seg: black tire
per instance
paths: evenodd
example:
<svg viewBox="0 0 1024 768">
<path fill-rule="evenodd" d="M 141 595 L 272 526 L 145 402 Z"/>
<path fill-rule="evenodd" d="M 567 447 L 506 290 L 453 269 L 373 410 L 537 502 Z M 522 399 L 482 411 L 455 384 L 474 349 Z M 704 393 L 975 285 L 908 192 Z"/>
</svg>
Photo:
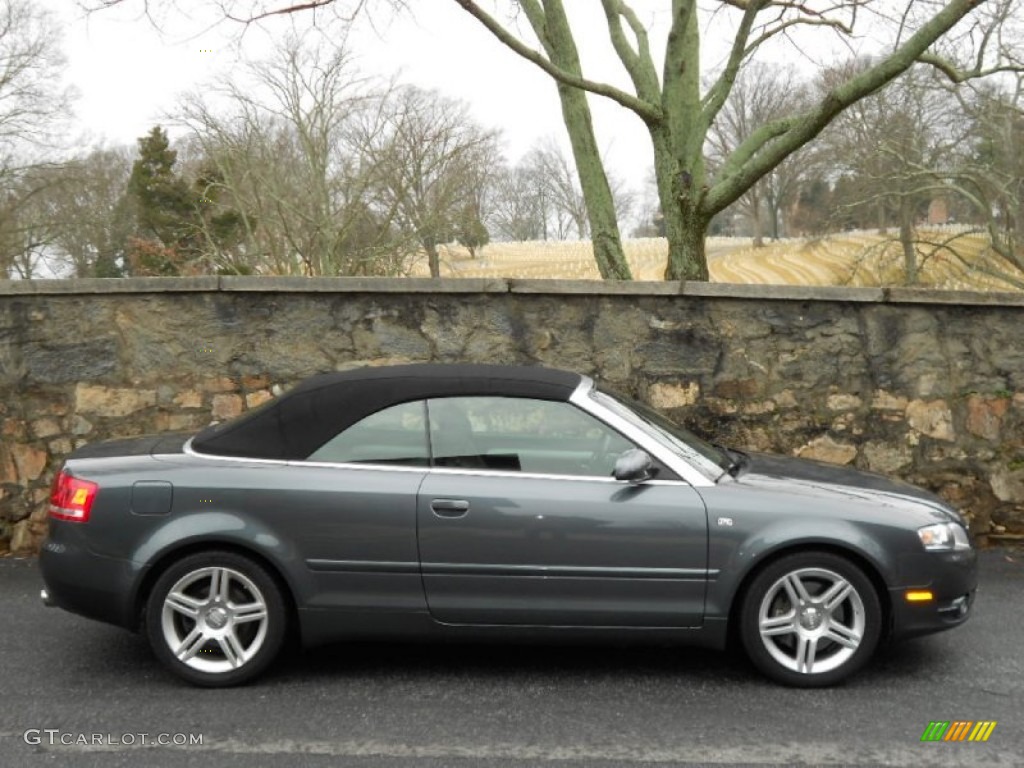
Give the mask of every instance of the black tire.
<svg viewBox="0 0 1024 768">
<path fill-rule="evenodd" d="M 208 687 L 226 687 L 246 683 L 262 673 L 278 654 L 285 639 L 288 612 L 278 583 L 263 566 L 243 555 L 226 551 L 207 551 L 188 556 L 168 567 L 155 583 L 146 603 L 145 618 L 146 634 L 157 658 L 175 674 L 193 684 Z"/>
<path fill-rule="evenodd" d="M 829 552 L 809 551 L 785 556 L 771 563 L 756 575 L 742 597 L 739 626 L 741 643 L 752 663 L 766 676 L 783 684 L 796 687 L 820 687 L 834 685 L 858 671 L 873 655 L 882 633 L 883 612 L 876 589 L 862 569 L 844 557 Z"/>
</svg>

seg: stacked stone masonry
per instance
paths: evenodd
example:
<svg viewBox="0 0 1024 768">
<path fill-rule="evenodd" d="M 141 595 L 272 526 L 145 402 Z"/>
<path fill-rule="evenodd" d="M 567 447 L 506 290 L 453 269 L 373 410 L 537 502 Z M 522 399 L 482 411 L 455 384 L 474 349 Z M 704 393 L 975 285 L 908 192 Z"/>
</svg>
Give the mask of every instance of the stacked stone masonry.
<svg viewBox="0 0 1024 768">
<path fill-rule="evenodd" d="M 33 553 L 46 533 L 49 485 L 64 456 L 86 442 L 167 430 L 194 430 L 257 406 L 291 383 L 317 372 L 410 361 L 460 361 L 541 364 L 580 371 L 645 400 L 722 443 L 851 465 L 907 479 L 936 491 L 967 514 L 976 535 L 1024 533 L 1024 296 L 931 291 L 571 281 L 210 277 L 206 278 L 0 282 L 0 553 Z"/>
</svg>

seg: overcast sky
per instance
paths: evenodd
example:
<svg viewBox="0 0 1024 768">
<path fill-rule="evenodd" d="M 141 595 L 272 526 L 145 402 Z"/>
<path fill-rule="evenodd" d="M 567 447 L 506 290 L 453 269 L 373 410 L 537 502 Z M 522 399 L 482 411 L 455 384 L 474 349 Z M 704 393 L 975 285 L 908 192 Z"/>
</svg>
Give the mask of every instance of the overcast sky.
<svg viewBox="0 0 1024 768">
<path fill-rule="evenodd" d="M 272 42 L 295 24 L 302 27 L 314 21 L 312 13 L 283 17 L 250 28 L 242 35 L 239 25 L 199 13 L 189 18 L 179 10 L 151 20 L 142 15 L 143 0 L 128 0 L 123 6 L 85 16 L 72 0 L 41 0 L 62 20 L 71 81 L 80 94 L 75 109 L 82 143 L 132 143 L 173 109 L 177 95 L 237 66 L 241 60 L 267 56 Z M 441 90 L 468 103 L 480 123 L 502 129 L 509 159 L 514 162 L 538 139 L 551 135 L 565 142 L 556 89 L 549 77 L 496 42 L 476 21 L 449 0 L 418 0 L 417 13 L 377 18 L 375 25 L 359 24 L 349 36 L 349 45 L 362 71 L 387 77 L 397 72 L 401 81 Z M 613 168 L 638 188 L 652 165 L 648 137 L 638 118 L 606 99 L 591 97 L 599 141 Z M 628 85 L 608 42 L 607 31 L 597 2 L 592 2 L 588 11 L 574 18 L 586 75 Z M 664 38 L 665 0 L 635 0 L 634 5 L 653 33 L 654 51 L 660 51 Z M 713 66 L 724 54 L 725 35 L 718 29 L 704 38 L 704 64 Z M 190 0 L 177 8 L 209 8 L 212 3 Z M 175 5 L 165 0 L 150 3 L 162 9 Z"/>
</svg>

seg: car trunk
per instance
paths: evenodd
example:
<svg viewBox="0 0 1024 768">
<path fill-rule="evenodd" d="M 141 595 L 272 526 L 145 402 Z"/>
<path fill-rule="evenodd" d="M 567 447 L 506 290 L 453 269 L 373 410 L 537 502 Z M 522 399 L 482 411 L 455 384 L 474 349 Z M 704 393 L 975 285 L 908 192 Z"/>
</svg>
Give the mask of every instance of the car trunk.
<svg viewBox="0 0 1024 768">
<path fill-rule="evenodd" d="M 169 454 L 181 453 L 185 442 L 192 436 L 192 432 L 181 432 L 149 435 L 91 443 L 80 447 L 69 455 L 67 459 L 82 459 L 103 458 L 142 455 Z"/>
</svg>

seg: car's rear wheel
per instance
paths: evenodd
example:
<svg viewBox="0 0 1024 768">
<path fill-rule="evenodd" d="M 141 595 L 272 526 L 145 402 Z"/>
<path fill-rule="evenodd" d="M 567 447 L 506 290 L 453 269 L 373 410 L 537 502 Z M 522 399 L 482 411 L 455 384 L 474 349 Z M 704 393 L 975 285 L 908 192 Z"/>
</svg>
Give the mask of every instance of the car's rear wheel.
<svg viewBox="0 0 1024 768">
<path fill-rule="evenodd" d="M 854 673 L 868 661 L 878 644 L 882 627 L 882 609 L 876 590 L 864 571 L 846 558 L 827 552 L 805 552 L 785 556 L 767 566 L 753 579 L 743 598 L 740 616 L 740 636 L 747 654 L 757 668 L 772 679 L 792 686 L 813 687 L 832 685 Z"/>
<path fill-rule="evenodd" d="M 284 641 L 287 612 L 281 591 L 273 577 L 260 565 L 249 558 L 232 552 L 210 551 L 188 556 L 170 566 L 157 580 L 147 601 L 146 614 L 147 635 L 157 657 L 176 674 L 194 684 L 213 687 L 242 684 L 261 673 L 278 653 Z"/>
</svg>

